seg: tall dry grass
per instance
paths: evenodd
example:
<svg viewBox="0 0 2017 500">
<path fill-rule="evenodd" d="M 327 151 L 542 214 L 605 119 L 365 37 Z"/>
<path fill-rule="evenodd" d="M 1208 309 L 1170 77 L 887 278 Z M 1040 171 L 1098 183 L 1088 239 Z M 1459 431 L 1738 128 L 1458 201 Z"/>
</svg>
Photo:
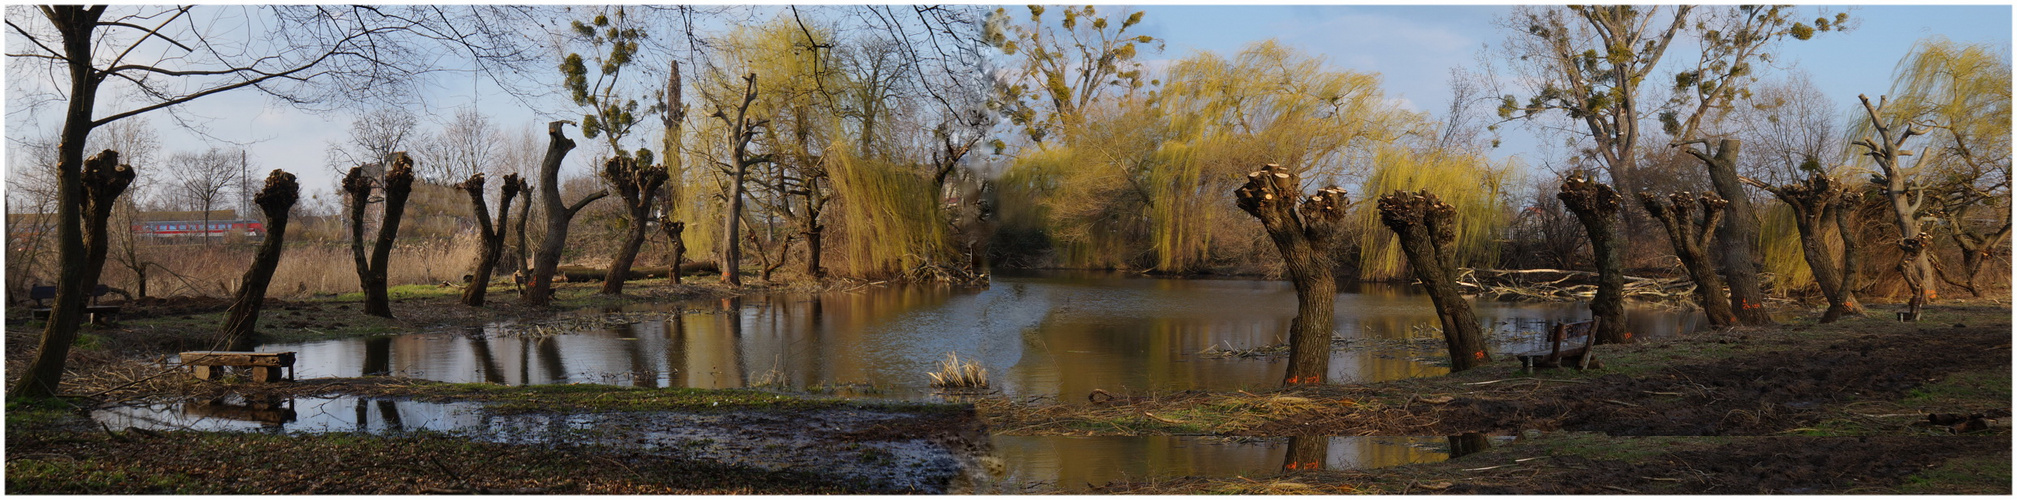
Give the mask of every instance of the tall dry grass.
<svg viewBox="0 0 2017 500">
<path fill-rule="evenodd" d="M 148 289 L 151 296 L 199 296 L 226 297 L 235 292 L 243 273 L 250 265 L 257 247 L 253 245 L 210 245 L 191 244 L 142 247 L 144 259 L 149 261 Z M 285 247 L 269 289 L 269 297 L 297 299 L 320 294 L 339 294 L 359 291 L 357 277 L 349 245 L 324 242 L 303 242 Z M 460 283 L 461 277 L 470 271 L 479 248 L 474 236 L 464 235 L 438 240 L 406 240 L 394 248 L 389 263 L 388 284 L 393 286 L 447 282 Z M 124 266 L 108 263 L 103 281 L 110 286 L 137 292 L 136 275 Z"/>
</svg>

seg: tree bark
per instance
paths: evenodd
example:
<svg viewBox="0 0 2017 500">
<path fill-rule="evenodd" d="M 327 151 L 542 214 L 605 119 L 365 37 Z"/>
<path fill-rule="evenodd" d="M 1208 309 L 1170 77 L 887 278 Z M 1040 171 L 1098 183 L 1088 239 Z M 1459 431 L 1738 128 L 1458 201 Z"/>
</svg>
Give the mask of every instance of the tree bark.
<svg viewBox="0 0 2017 500">
<path fill-rule="evenodd" d="M 279 263 L 283 248 L 289 213 L 298 200 L 299 188 L 294 175 L 277 169 L 270 173 L 262 190 L 255 196 L 254 201 L 266 217 L 266 232 L 251 266 L 244 275 L 234 301 L 227 312 L 227 317 L 220 332 L 229 350 L 243 351 L 252 349 L 256 333 L 256 325 L 272 277 Z"/>
<path fill-rule="evenodd" d="M 1840 185 L 1817 170 L 1805 182 L 1775 187 L 1750 179 L 1744 181 L 1769 192 L 1787 204 L 1793 212 L 1804 258 L 1828 305 L 1819 319 L 1819 323 L 1831 323 L 1846 315 L 1863 315 L 1863 309 L 1851 289 L 1846 286 L 1847 271 L 1826 248 L 1826 232 L 1832 225 L 1845 247 L 1854 243 L 1849 228 L 1839 224 L 1841 217 L 1837 215 L 1843 210 L 1843 190 Z"/>
<path fill-rule="evenodd" d="M 1600 344 L 1623 343 L 1629 338 L 1623 330 L 1623 297 L 1624 279 L 1617 227 L 1618 211 L 1621 199 L 1611 187 L 1594 181 L 1581 173 L 1575 173 L 1565 178 L 1557 196 L 1571 212 L 1575 214 L 1586 230 L 1599 276 L 1597 291 L 1589 306 L 1594 316 L 1602 319 L 1597 329 L 1595 341 Z"/>
<path fill-rule="evenodd" d="M 391 154 L 391 165 L 385 170 L 383 219 L 368 258 L 364 251 L 364 216 L 372 188 L 372 181 L 362 167 L 354 167 L 343 181 L 343 188 L 349 195 L 353 261 L 358 271 L 360 284 L 365 296 L 364 314 L 392 318 L 387 287 L 390 253 L 396 240 L 399 226 L 403 217 L 403 209 L 410 194 L 413 181 L 413 160 L 402 151 Z"/>
<path fill-rule="evenodd" d="M 69 345 L 74 342 L 81 323 L 84 298 L 97 283 L 110 247 L 107 223 L 111 216 L 117 199 L 135 179 L 135 173 L 130 166 L 118 164 L 118 153 L 106 150 L 84 162 L 78 177 L 81 199 L 74 209 L 84 220 L 82 248 L 76 281 L 81 284 L 75 292 L 76 303 L 67 330 L 58 329 L 61 310 L 53 309 L 35 360 L 27 373 L 14 388 L 15 395 L 34 397 L 54 396 L 62 375 Z M 63 307 L 62 295 L 71 282 L 59 281 L 56 307 Z M 72 262 L 66 254 L 61 262 Z M 67 276 L 71 270 L 66 268 L 63 275 Z"/>
<path fill-rule="evenodd" d="M 681 280 L 681 266 L 686 248 L 683 242 L 683 232 L 685 224 L 681 222 L 661 222 L 661 228 L 668 240 L 669 258 L 669 271 L 668 276 L 670 284 L 679 284 Z"/>
<path fill-rule="evenodd" d="M 610 295 L 620 295 L 630 270 L 648 235 L 648 224 L 653 201 L 659 189 L 669 178 L 664 166 L 645 165 L 636 158 L 620 156 L 606 160 L 602 176 L 616 191 L 623 202 L 628 214 L 630 224 L 623 244 L 613 257 L 600 293 Z"/>
<path fill-rule="evenodd" d="M 59 270 L 56 297 L 34 360 L 24 374 L 9 391 L 9 397 L 43 398 L 55 395 L 61 379 L 68 351 L 80 328 L 86 294 L 95 281 L 86 250 L 83 208 L 85 204 L 82 170 L 86 167 L 83 155 L 87 137 L 92 129 L 96 91 L 103 78 L 90 66 L 93 59 L 92 35 L 105 9 L 103 5 L 90 7 L 74 6 L 50 6 L 44 12 L 62 36 L 70 82 L 64 122 L 58 145 L 57 174 L 58 181 L 56 230 Z M 97 155 L 116 164 L 116 155 Z"/>
<path fill-rule="evenodd" d="M 1711 194 L 1703 194 L 1698 198 L 1687 192 L 1674 193 L 1668 196 L 1668 202 L 1663 204 L 1657 196 L 1646 192 L 1639 192 L 1638 197 L 1649 213 L 1663 224 L 1672 246 L 1696 285 L 1694 295 L 1695 301 L 1704 311 L 1711 325 L 1717 327 L 1733 326 L 1739 322 L 1727 297 L 1723 292 L 1724 284 L 1708 251 L 1714 231 L 1727 202 Z M 1702 220 L 1697 221 L 1692 212 L 1695 202 L 1701 205 Z"/>
<path fill-rule="evenodd" d="M 534 258 L 533 272 L 523 304 L 535 307 L 545 307 L 550 303 L 552 292 L 552 279 L 565 246 L 568 229 L 575 214 L 586 205 L 608 195 L 606 190 L 593 193 L 570 206 L 563 203 L 559 188 L 558 171 L 567 153 L 575 147 L 576 143 L 564 135 L 562 128 L 566 121 L 549 122 L 549 146 L 541 165 L 539 190 L 546 222 L 546 233 Z"/>
<path fill-rule="evenodd" d="M 457 186 L 470 194 L 473 214 L 478 223 L 480 242 L 479 254 L 470 280 L 461 297 L 461 303 L 473 307 L 483 306 L 491 276 L 501 256 L 508 226 L 510 208 L 514 199 L 525 186 L 524 181 L 515 174 L 505 174 L 501 188 L 501 200 L 496 222 L 492 224 L 483 192 L 485 181 L 483 173 L 477 173 Z"/>
<path fill-rule="evenodd" d="M 1380 197 L 1378 207 L 1382 222 L 1399 236 L 1399 244 L 1417 278 L 1428 293 L 1438 313 L 1454 372 L 1466 370 L 1489 363 L 1492 359 L 1486 348 L 1480 328 L 1470 304 L 1460 295 L 1456 284 L 1457 262 L 1453 245 L 1455 237 L 1456 216 L 1453 208 L 1425 189 L 1416 194 L 1399 191 Z"/>
<path fill-rule="evenodd" d="M 1237 205 L 1260 221 L 1278 250 L 1298 297 L 1298 313 L 1291 326 L 1289 343 L 1291 352 L 1284 385 L 1321 384 L 1327 379 L 1330 357 L 1330 342 L 1334 328 L 1336 285 L 1334 252 L 1343 235 L 1342 219 L 1349 205 L 1342 189 L 1332 186 L 1320 190 L 1297 206 L 1296 199 L 1301 197 L 1299 174 L 1275 164 L 1269 164 L 1250 174 L 1244 186 L 1235 191 Z"/>
<path fill-rule="evenodd" d="M 1715 228 L 1718 250 L 1722 257 L 1722 266 L 1729 288 L 1728 301 L 1733 304 L 1735 316 L 1743 325 L 1758 326 L 1776 324 L 1764 307 L 1764 297 L 1755 256 L 1758 242 L 1758 221 L 1746 191 L 1736 171 L 1736 166 L 1742 141 L 1733 139 L 1720 139 L 1712 153 L 1705 154 L 1691 148 L 1686 151 L 1703 162 L 1719 197 L 1727 202 L 1722 223 Z"/>
</svg>

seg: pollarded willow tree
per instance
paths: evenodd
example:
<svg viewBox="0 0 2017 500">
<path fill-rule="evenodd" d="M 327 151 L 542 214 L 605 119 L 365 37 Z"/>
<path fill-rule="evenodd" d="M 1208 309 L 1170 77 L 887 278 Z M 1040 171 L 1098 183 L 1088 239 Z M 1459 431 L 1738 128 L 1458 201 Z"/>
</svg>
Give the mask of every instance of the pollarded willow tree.
<svg viewBox="0 0 2017 500">
<path fill-rule="evenodd" d="M 1637 196 L 1651 215 L 1662 223 L 1669 240 L 1695 285 L 1694 300 L 1702 308 L 1712 327 L 1727 327 L 1737 323 L 1730 298 L 1722 293 L 1724 283 L 1709 249 L 1719 220 L 1723 218 L 1728 202 L 1712 194 L 1704 194 L 1697 197 L 1687 192 L 1672 193 L 1664 199 L 1649 192 L 1641 191 Z"/>
<path fill-rule="evenodd" d="M 341 181 L 341 187 L 344 192 L 354 265 L 365 300 L 363 312 L 370 315 L 392 318 L 387 287 L 390 254 L 395 242 L 414 180 L 414 163 L 407 154 L 396 152 L 391 155 L 390 164 L 385 170 L 382 181 L 370 177 L 367 166 L 353 167 Z M 373 190 L 381 188 L 383 193 L 382 217 L 368 255 L 366 251 L 366 208 L 372 201 Z"/>
<path fill-rule="evenodd" d="M 1260 221 L 1279 252 L 1298 297 L 1298 313 L 1291 325 L 1289 341 L 1290 357 L 1284 385 L 1321 384 L 1326 380 L 1330 357 L 1330 342 L 1334 326 L 1336 292 L 1335 251 L 1345 237 L 1344 219 L 1350 204 L 1342 189 L 1330 185 L 1305 198 L 1299 171 L 1268 163 L 1257 171 L 1248 174 L 1246 183 L 1234 193 L 1237 206 Z"/>
<path fill-rule="evenodd" d="M 521 68 L 529 59 L 521 49 L 527 40 L 516 30 L 524 9 L 508 7 L 368 6 L 315 5 L 256 8 L 245 6 L 9 6 L 6 14 L 11 61 L 29 61 L 21 78 L 45 78 L 64 106 L 58 143 L 56 236 L 59 261 L 58 294 L 35 361 L 9 391 L 12 397 L 45 397 L 56 393 L 69 347 L 80 325 L 86 293 L 96 280 L 103 259 L 92 261 L 86 249 L 84 149 L 93 131 L 105 125 L 216 95 L 242 90 L 262 92 L 302 106 L 400 96 L 441 60 L 415 56 L 443 45 L 479 61 L 478 70 L 492 75 Z M 130 106 L 101 111 L 96 100 L 102 90 L 128 91 L 135 99 Z M 241 21 L 246 30 L 219 32 L 206 28 L 225 21 Z M 9 96 L 10 103 L 33 102 L 40 96 Z M 237 33 L 258 33 L 256 40 L 230 40 Z"/>
<path fill-rule="evenodd" d="M 253 201 L 265 216 L 265 233 L 250 268 L 245 273 L 220 330 L 221 337 L 231 350 L 250 350 L 255 340 L 256 326 L 272 276 L 279 265 L 290 217 L 289 213 L 299 199 L 299 186 L 293 174 L 277 169 L 272 171 Z"/>
<path fill-rule="evenodd" d="M 1427 189 L 1416 192 L 1394 191 L 1379 198 L 1377 210 L 1382 223 L 1398 236 L 1398 245 L 1406 255 L 1413 273 L 1428 293 L 1437 311 L 1452 364 L 1451 371 L 1463 371 L 1489 363 L 1493 359 L 1488 352 L 1476 317 L 1468 301 L 1457 290 L 1458 255 L 1456 245 L 1459 223 L 1457 209 L 1441 200 Z"/>
</svg>

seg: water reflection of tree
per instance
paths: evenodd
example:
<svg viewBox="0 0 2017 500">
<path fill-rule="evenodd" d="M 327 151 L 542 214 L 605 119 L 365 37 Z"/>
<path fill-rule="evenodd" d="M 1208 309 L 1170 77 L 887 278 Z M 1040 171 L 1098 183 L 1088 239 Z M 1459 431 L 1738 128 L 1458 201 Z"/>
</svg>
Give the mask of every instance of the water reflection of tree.
<svg viewBox="0 0 2017 500">
<path fill-rule="evenodd" d="M 501 369 L 498 365 L 489 345 L 488 338 L 483 328 L 471 328 L 468 334 L 472 349 L 478 363 L 482 378 L 485 382 L 497 384 L 504 384 L 505 380 Z"/>
</svg>

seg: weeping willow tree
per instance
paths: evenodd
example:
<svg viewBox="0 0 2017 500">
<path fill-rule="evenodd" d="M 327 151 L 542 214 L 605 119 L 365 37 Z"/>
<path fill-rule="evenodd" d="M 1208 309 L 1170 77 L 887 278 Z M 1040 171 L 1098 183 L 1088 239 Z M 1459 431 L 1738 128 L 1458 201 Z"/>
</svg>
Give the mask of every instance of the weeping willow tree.
<svg viewBox="0 0 2017 500">
<path fill-rule="evenodd" d="M 1424 117 L 1401 109 L 1380 91 L 1378 75 L 1334 68 L 1317 58 L 1269 40 L 1248 46 L 1230 59 L 1211 52 L 1194 53 L 1171 66 L 1161 89 L 1126 96 L 1113 105 L 1084 109 L 1080 126 L 1066 127 L 1060 141 L 1021 151 L 1003 181 L 1038 200 L 1044 227 L 1058 264 L 1077 267 L 1143 267 L 1172 272 L 1189 272 L 1221 263 L 1266 261 L 1264 235 L 1227 198 L 1254 165 L 1272 163 L 1287 166 L 1313 182 L 1341 184 L 1363 177 L 1376 145 L 1428 131 Z"/>
<path fill-rule="evenodd" d="M 846 276 L 881 277 L 895 275 L 928 263 L 945 262 L 953 257 L 953 250 L 948 243 L 948 226 L 943 223 L 933 182 L 906 166 L 858 156 L 845 141 L 832 144 L 823 160 L 837 198 L 835 214 L 839 223 L 838 255 L 831 262 L 836 272 Z"/>
<path fill-rule="evenodd" d="M 1512 160 L 1494 162 L 1479 154 L 1461 154 L 1421 150 L 1395 146 L 1379 148 L 1373 169 L 1361 188 L 1368 193 L 1412 192 L 1433 189 L 1443 202 L 1455 209 L 1454 257 L 1458 266 L 1489 265 L 1497 261 L 1500 247 L 1498 240 L 1512 220 L 1509 187 L 1517 184 L 1518 164 Z M 1404 256 L 1397 236 L 1380 225 L 1378 211 L 1361 209 L 1354 216 L 1363 232 L 1360 250 L 1360 280 L 1393 280 L 1407 277 Z"/>
</svg>

